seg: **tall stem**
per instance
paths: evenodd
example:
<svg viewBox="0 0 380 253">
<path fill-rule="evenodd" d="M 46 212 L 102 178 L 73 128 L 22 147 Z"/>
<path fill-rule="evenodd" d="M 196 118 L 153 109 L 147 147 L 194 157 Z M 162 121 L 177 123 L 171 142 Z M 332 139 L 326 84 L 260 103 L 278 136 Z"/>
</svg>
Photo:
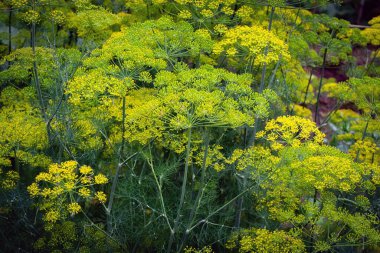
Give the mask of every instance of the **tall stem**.
<svg viewBox="0 0 380 253">
<path fill-rule="evenodd" d="M 259 88 L 259 93 L 262 93 L 264 89 L 265 84 L 265 80 L 267 65 L 265 62 L 262 71 L 261 80 Z M 251 139 L 250 140 L 250 145 L 254 145 L 255 143 L 255 136 L 258 128 L 259 122 L 259 120 L 257 116 L 255 116 L 255 123 Z M 275 11 L 275 7 L 271 7 L 271 9 L 268 27 L 268 31 L 271 31 L 274 13 Z M 267 44 L 267 45 L 264 52 L 264 57 L 266 57 L 268 53 L 269 49 L 269 44 Z"/>
<path fill-rule="evenodd" d="M 237 200 L 237 208 L 235 218 L 235 225 L 233 225 L 237 228 L 240 228 L 241 219 L 241 215 L 243 207 L 243 196 L 240 196 Z M 246 184 L 246 180 L 245 176 L 242 176 L 243 183 L 238 185 L 239 190 L 244 189 Z"/>
<path fill-rule="evenodd" d="M 326 58 L 327 54 L 327 46 L 324 50 L 323 58 L 322 69 L 319 84 L 317 96 L 316 106 L 315 110 L 314 121 L 315 121 L 318 126 L 319 124 L 319 103 L 321 91 L 323 80 L 324 75 L 325 71 Z"/>
<path fill-rule="evenodd" d="M 122 137 L 121 146 L 119 150 L 117 165 L 115 174 L 112 183 L 109 201 L 108 206 L 106 211 L 107 213 L 107 232 L 112 235 L 112 226 L 111 213 L 113 205 L 115 194 L 118 179 L 121 167 L 123 166 L 122 159 L 123 153 L 124 155 L 125 137 L 125 131 L 126 105 L 126 101 L 125 96 L 123 96 L 122 103 Z"/>
<path fill-rule="evenodd" d="M 359 26 L 362 18 L 365 2 L 365 0 L 361 0 L 360 2 L 360 6 L 358 16 L 356 22 Z"/>
<path fill-rule="evenodd" d="M 52 139 L 51 137 L 51 133 L 49 125 L 47 124 L 49 119 L 48 118 L 45 107 L 44 99 L 43 98 L 41 86 L 39 78 L 39 74 L 37 64 L 36 49 L 35 51 L 36 43 L 36 23 L 33 22 L 31 25 L 31 41 L 32 53 L 34 58 L 33 63 L 33 73 L 35 86 L 40 106 L 41 113 L 46 124 L 47 133 L 48 137 L 49 144 L 51 144 Z M 32 4 L 32 9 L 35 10 L 35 1 L 33 1 Z"/>
<path fill-rule="evenodd" d="M 152 1 L 148 0 L 147 2 L 146 0 L 146 4 L 147 18 L 150 19 L 151 17 L 150 8 L 151 2 Z"/>
<path fill-rule="evenodd" d="M 259 93 L 262 93 L 265 84 L 265 80 L 267 65 L 265 62 L 263 68 L 262 72 L 260 85 L 259 89 Z M 274 14 L 275 10 L 275 7 L 271 7 L 271 11 L 269 20 L 268 31 L 272 31 L 271 30 L 273 19 Z M 264 52 L 264 57 L 266 57 L 268 53 L 269 49 L 269 45 L 267 45 Z"/>
<path fill-rule="evenodd" d="M 53 21 L 52 24 L 52 29 L 53 43 L 53 48 L 56 48 L 56 37 L 55 33 L 56 33 L 55 29 L 55 25 Z"/>
<path fill-rule="evenodd" d="M 194 229 L 200 225 L 204 223 L 209 219 L 231 204 L 237 199 L 249 191 L 254 187 L 257 186 L 254 184 L 250 186 L 242 192 L 237 195 L 233 198 L 227 202 L 222 206 L 208 215 L 207 217 L 201 220 L 194 225 L 189 229 L 187 230 L 190 232 Z"/>
<path fill-rule="evenodd" d="M 310 75 L 308 81 L 307 87 L 305 92 L 305 96 L 304 99 L 303 104 L 306 104 L 307 97 L 309 88 L 310 86 L 313 73 L 313 67 L 310 72 Z"/>
<path fill-rule="evenodd" d="M 201 172 L 200 186 L 194 204 L 190 213 L 189 220 L 184 236 L 183 236 L 180 248 L 179 247 L 178 252 L 181 252 L 182 249 L 185 244 L 187 239 L 190 232 L 189 230 L 193 224 L 194 222 L 195 217 L 200 206 L 200 203 L 203 196 L 205 185 L 205 180 L 207 165 L 207 161 L 209 145 L 209 137 L 207 131 L 206 133 L 205 142 L 204 144 L 205 148 L 203 158 Z"/>
<path fill-rule="evenodd" d="M 162 192 L 162 187 L 159 181 L 155 171 L 154 169 L 153 162 L 150 160 L 148 160 L 148 163 L 150 167 L 156 183 L 159 195 L 160 203 L 163 214 L 169 228 L 172 233 L 172 229 L 173 230 L 169 221 L 165 205 Z"/>
<path fill-rule="evenodd" d="M 277 62 L 270 78 L 268 86 L 268 89 L 270 89 L 274 81 L 279 65 L 280 67 L 281 60 L 281 56 L 280 58 Z"/>
<path fill-rule="evenodd" d="M 177 214 L 176 218 L 174 222 L 174 226 L 171 232 L 167 249 L 167 252 L 170 252 L 173 242 L 176 231 L 178 229 L 178 225 L 181 214 L 181 210 L 183 205 L 186 191 L 187 178 L 189 163 L 191 144 L 192 130 L 190 127 L 188 130 L 188 140 L 186 150 L 185 167 L 182 185 L 181 189 L 181 193 L 180 202 L 177 210 Z"/>
<path fill-rule="evenodd" d="M 366 120 L 366 124 L 363 131 L 361 141 L 363 141 L 364 140 L 367 133 L 369 122 L 371 118 L 369 117 L 367 121 Z M 357 162 L 359 158 L 360 150 L 361 149 L 359 149 L 356 154 L 355 160 L 353 161 Z"/>
<path fill-rule="evenodd" d="M 7 9 L 9 10 L 8 19 L 8 54 L 10 54 L 12 50 L 12 8 L 10 7 Z"/>
</svg>

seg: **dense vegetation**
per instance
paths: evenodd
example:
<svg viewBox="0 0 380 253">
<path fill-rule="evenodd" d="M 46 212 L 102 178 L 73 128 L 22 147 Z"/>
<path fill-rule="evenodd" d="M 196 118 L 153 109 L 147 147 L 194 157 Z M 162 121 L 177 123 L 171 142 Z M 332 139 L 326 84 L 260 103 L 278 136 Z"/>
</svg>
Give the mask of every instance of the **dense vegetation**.
<svg viewBox="0 0 380 253">
<path fill-rule="evenodd" d="M 2 0 L 1 13 L 0 136 L 0 252 L 189 252 L 374 252 L 380 248 L 380 65 L 380 17 L 375 17 L 359 30 L 344 20 L 316 13 L 319 7 L 336 2 L 326 0 L 103 0 Z"/>
</svg>

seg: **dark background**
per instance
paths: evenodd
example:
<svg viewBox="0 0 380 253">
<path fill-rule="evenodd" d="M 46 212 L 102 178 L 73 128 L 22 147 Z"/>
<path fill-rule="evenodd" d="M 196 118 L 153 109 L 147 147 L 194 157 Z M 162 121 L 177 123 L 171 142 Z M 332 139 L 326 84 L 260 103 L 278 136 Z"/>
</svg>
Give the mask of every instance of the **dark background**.
<svg viewBox="0 0 380 253">
<path fill-rule="evenodd" d="M 324 9 L 329 15 L 334 16 L 345 19 L 351 22 L 351 24 L 360 25 L 368 25 L 368 21 L 375 17 L 380 15 L 380 0 L 344 0 L 340 5 L 332 4 L 324 8 Z"/>
</svg>

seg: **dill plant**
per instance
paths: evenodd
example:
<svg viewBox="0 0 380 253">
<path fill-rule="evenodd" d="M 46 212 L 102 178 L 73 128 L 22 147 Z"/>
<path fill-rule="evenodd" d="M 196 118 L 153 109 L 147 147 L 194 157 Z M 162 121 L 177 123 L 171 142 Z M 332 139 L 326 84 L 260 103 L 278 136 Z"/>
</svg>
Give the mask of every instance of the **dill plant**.
<svg viewBox="0 0 380 253">
<path fill-rule="evenodd" d="M 184 0 L 91 1 L 87 0 L 63 1 L 26 0 L 1 2 L 8 15 L 0 17 L 8 26 L 8 52 L 3 51 L 0 96 L 0 190 L 4 197 L 0 211 L 1 226 L 7 226 L 19 216 L 23 221 L 12 230 L 30 234 L 25 249 L 43 252 L 220 252 L 344 252 L 361 248 L 373 249 L 380 243 L 378 198 L 380 179 L 378 138 L 379 82 L 376 67 L 378 60 L 378 17 L 369 22 L 370 27 L 360 32 L 346 21 L 311 12 L 307 9 L 337 1 L 303 0 L 234 1 Z M 326 68 L 340 65 L 348 72 L 349 80 L 339 83 L 324 78 Z M 362 47 L 370 43 L 366 65 L 357 66 L 351 47 Z M 323 95 L 337 100 L 337 105 L 326 116 L 320 111 L 320 100 Z M 5 252 L 17 248 L 17 233 L 13 233 Z M 21 30 L 18 35 L 12 34 L 13 25 Z M 351 111 L 342 105 L 354 105 Z M 324 134 L 326 124 L 332 128 Z"/>
</svg>

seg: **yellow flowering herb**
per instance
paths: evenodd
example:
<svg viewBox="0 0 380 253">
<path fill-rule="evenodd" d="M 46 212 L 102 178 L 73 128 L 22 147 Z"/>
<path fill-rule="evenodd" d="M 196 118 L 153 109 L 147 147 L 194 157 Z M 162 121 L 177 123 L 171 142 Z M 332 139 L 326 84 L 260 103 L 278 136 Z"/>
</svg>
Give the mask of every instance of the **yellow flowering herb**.
<svg viewBox="0 0 380 253">
<path fill-rule="evenodd" d="M 258 133 L 256 137 L 261 138 L 265 137 L 271 144 L 271 145 L 274 150 L 278 150 L 282 149 L 286 145 L 295 146 L 299 146 L 303 142 L 310 141 L 319 144 L 323 142 L 324 135 L 317 127 L 315 123 L 310 120 L 296 116 L 281 116 L 276 119 L 269 121 L 266 125 L 264 130 Z"/>
<path fill-rule="evenodd" d="M 108 183 L 108 179 L 105 175 L 101 174 L 98 174 L 96 175 L 94 180 L 95 184 L 104 184 Z"/>
<path fill-rule="evenodd" d="M 106 195 L 105 193 L 101 191 L 97 191 L 95 194 L 95 198 L 101 202 L 101 203 L 105 203 L 107 199 Z"/>
<path fill-rule="evenodd" d="M 74 202 L 72 203 L 70 203 L 67 208 L 67 209 L 69 212 L 70 213 L 73 215 L 74 215 L 80 212 L 81 208 L 81 207 L 78 203 Z"/>
<path fill-rule="evenodd" d="M 287 45 L 284 42 L 271 32 L 258 26 L 238 26 L 231 29 L 224 33 L 222 40 L 214 45 L 213 52 L 214 54 L 219 55 L 225 52 L 231 57 L 235 57 L 243 59 L 246 61 L 252 61 L 255 66 L 259 66 L 265 64 L 277 63 L 281 58 L 286 61 L 290 59 Z M 233 50 L 234 54 L 230 54 Z"/>
<path fill-rule="evenodd" d="M 369 43 L 375 46 L 379 46 L 380 44 L 380 16 L 377 16 L 370 20 L 369 23 L 372 26 L 369 28 L 367 28 L 362 31 L 362 33 L 369 41 Z"/>
<path fill-rule="evenodd" d="M 38 205 L 43 212 L 45 212 L 44 220 L 47 222 L 54 223 L 58 220 L 65 219 L 68 214 L 74 215 L 79 213 L 82 210 L 80 204 L 72 199 L 86 200 L 90 200 L 95 198 L 102 202 L 105 202 L 106 196 L 104 192 L 95 192 L 92 187 L 96 185 L 106 184 L 108 180 L 106 176 L 100 173 L 95 175 L 95 177 L 91 167 L 85 165 L 78 168 L 78 162 L 70 160 L 59 164 L 51 164 L 46 172 L 42 172 L 37 175 L 34 182 L 28 188 L 28 192 L 32 198 L 38 198 Z M 56 209 L 58 205 L 61 209 Z"/>
<path fill-rule="evenodd" d="M 1 168 L 0 171 L 0 189 L 6 190 L 10 190 L 15 189 L 20 178 L 19 174 L 15 171 L 10 171 L 4 172 Z"/>
<path fill-rule="evenodd" d="M 293 236 L 289 233 L 280 230 L 274 231 L 270 231 L 266 229 L 245 229 L 235 233 L 229 239 L 226 244 L 226 248 L 231 249 L 237 249 L 241 252 L 251 252 L 274 253 L 280 253 L 284 252 L 301 253 L 306 252 L 305 246 L 301 239 Z"/>
</svg>

